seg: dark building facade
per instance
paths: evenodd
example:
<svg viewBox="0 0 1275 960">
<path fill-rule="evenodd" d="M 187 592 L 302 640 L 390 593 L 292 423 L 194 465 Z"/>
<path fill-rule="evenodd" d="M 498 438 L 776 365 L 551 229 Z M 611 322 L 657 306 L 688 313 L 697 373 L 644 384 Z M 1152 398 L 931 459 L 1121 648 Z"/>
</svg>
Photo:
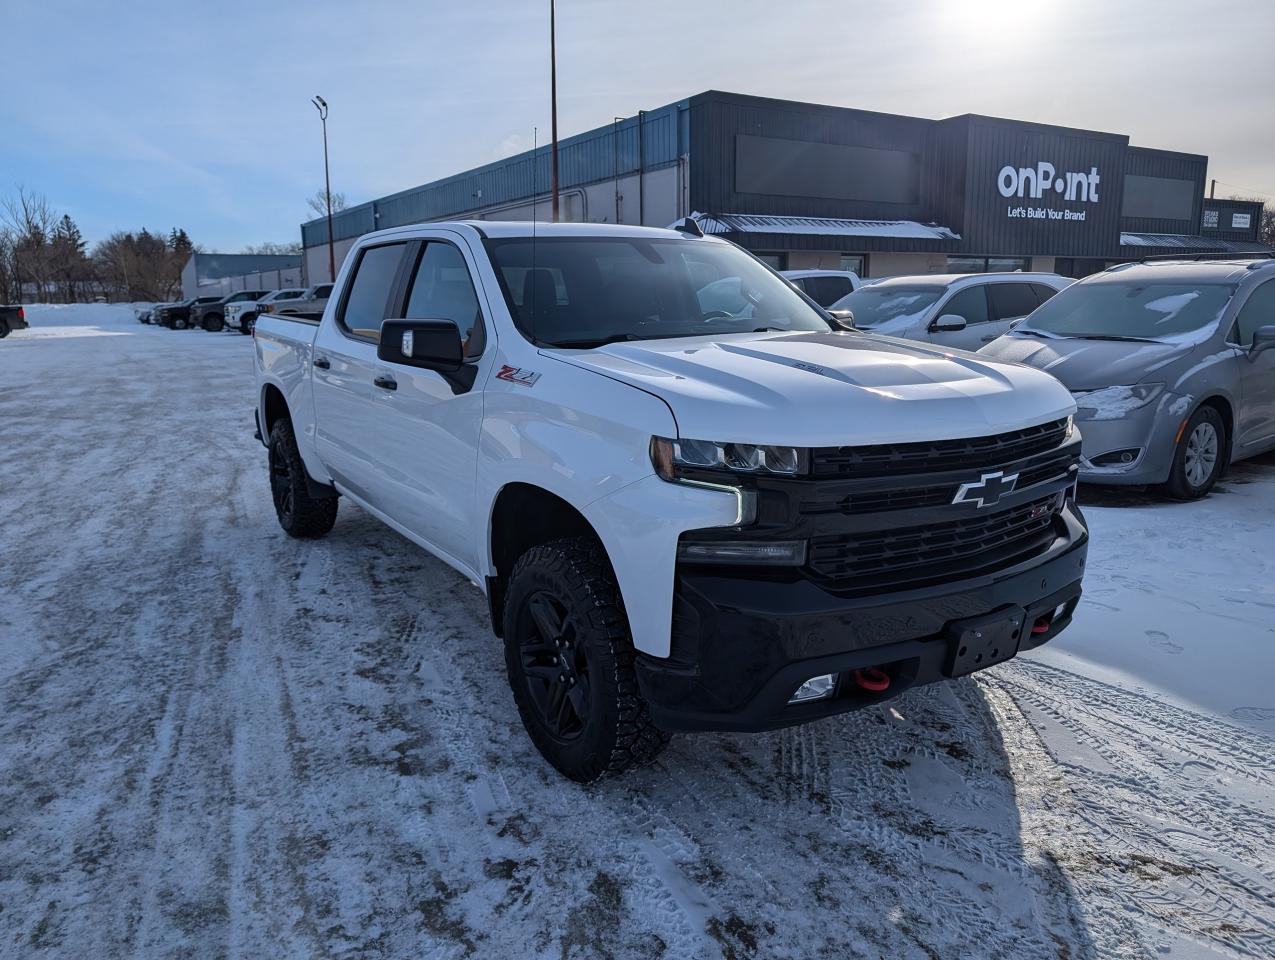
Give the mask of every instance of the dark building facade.
<svg viewBox="0 0 1275 960">
<path fill-rule="evenodd" d="M 694 214 L 706 230 L 729 237 L 782 268 L 849 268 L 868 276 L 1001 269 L 1053 270 L 1078 277 L 1113 262 L 1155 255 L 1256 250 L 1261 204 L 1204 199 L 1207 156 L 1131 146 L 1128 136 L 972 115 L 934 120 L 717 92 L 708 92 L 562 141 L 559 149 L 564 219 L 663 225 Z M 339 213 L 334 234 L 344 247 L 369 229 L 442 218 L 516 219 L 547 218 L 548 150 L 543 148 Z M 326 241 L 326 222 L 316 221 L 302 226 L 308 264 Z"/>
</svg>

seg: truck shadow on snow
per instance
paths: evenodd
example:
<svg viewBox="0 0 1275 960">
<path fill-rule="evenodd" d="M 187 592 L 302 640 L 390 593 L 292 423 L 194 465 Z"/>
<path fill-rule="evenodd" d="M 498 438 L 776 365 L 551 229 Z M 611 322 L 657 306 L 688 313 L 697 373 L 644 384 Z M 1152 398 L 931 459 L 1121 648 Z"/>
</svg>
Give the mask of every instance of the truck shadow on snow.
<svg viewBox="0 0 1275 960">
<path fill-rule="evenodd" d="M 511 956 L 528 943 L 556 954 L 616 957 L 1089 956 L 1095 952 L 1071 886 L 1050 852 L 1051 829 L 1022 821 L 1038 812 L 1050 786 L 1016 774 L 1014 754 L 1040 750 L 1033 734 L 996 682 L 971 678 L 912 691 L 883 705 L 802 727 L 756 735 L 680 735 L 653 766 L 584 789 L 561 778 L 538 756 L 523 731 L 506 682 L 501 643 L 490 634 L 483 601 L 473 586 L 354 507 L 344 504 L 336 530 L 320 545 L 330 569 L 343 571 L 303 613 L 325 634 L 335 628 L 354 640 L 344 702 L 297 703 L 321 727 L 340 713 L 354 745 L 324 765 L 361 767 L 336 805 L 367 810 L 406 793 L 425 815 L 435 842 L 398 838 L 396 855 L 433 892 L 424 911 L 393 902 L 397 881 L 377 893 L 379 926 L 413 923 L 438 948 L 452 941 L 462 955 Z M 329 832 L 324 860 L 364 860 L 360 830 Z M 376 610 L 375 624 L 358 611 Z"/>
</svg>

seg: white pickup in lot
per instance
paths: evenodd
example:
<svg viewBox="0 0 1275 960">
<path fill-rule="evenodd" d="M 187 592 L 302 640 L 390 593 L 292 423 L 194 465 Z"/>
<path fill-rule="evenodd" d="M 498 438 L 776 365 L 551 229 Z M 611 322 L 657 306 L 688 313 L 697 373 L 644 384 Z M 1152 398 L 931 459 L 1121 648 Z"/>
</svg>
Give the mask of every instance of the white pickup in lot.
<svg viewBox="0 0 1275 960">
<path fill-rule="evenodd" d="M 800 723 L 881 701 L 917 684 L 969 674 L 1051 639 L 1067 626 L 1079 597 L 1088 533 L 1074 500 L 1079 445 L 1070 393 L 1044 372 L 922 343 L 910 344 L 843 328 L 753 256 L 686 223 L 682 230 L 487 222 L 430 224 L 374 233 L 355 243 L 318 322 L 262 313 L 256 326 L 257 410 L 279 522 L 292 536 L 323 536 L 335 523 L 338 495 L 348 497 L 479 584 L 488 597 L 493 628 L 504 639 L 509 680 L 527 731 L 543 755 L 566 776 L 585 782 L 652 759 L 673 730 L 759 730 Z M 732 310 L 704 293 L 724 284 L 745 294 Z"/>
</svg>

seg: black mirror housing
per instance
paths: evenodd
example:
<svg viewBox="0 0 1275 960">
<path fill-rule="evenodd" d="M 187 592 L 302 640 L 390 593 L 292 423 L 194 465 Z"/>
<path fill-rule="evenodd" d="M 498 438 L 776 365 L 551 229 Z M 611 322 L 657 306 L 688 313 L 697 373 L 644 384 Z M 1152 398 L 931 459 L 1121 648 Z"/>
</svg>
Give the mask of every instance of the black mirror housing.
<svg viewBox="0 0 1275 960">
<path fill-rule="evenodd" d="M 457 324 L 450 320 L 387 319 L 382 324 L 377 356 L 382 361 L 433 370 L 443 373 L 456 373 L 464 364 L 464 347 Z"/>
<path fill-rule="evenodd" d="M 855 329 L 853 312 L 850 309 L 831 309 L 827 310 L 828 315 L 839 325 L 844 329 Z"/>
</svg>

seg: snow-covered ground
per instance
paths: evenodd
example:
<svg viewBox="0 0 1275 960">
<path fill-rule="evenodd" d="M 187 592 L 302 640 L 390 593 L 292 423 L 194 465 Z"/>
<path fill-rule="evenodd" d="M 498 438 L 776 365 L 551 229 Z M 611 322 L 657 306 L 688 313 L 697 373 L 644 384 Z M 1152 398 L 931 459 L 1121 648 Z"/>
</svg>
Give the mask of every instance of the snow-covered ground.
<svg viewBox="0 0 1275 960">
<path fill-rule="evenodd" d="M 251 339 L 138 325 L 127 307 L 32 308 L 33 327 L 0 343 L 0 958 L 422 958 L 1275 957 L 1275 458 L 1239 467 L 1208 501 L 1172 506 L 1137 492 L 1089 494 L 1093 539 L 1085 599 L 1074 627 L 1047 649 L 964 680 L 916 691 L 880 708 L 774 734 L 679 736 L 656 766 L 585 790 L 559 779 L 523 736 L 477 590 L 349 503 L 329 538 L 309 544 L 287 540 L 273 520 L 261 447 L 251 438 Z"/>
</svg>

